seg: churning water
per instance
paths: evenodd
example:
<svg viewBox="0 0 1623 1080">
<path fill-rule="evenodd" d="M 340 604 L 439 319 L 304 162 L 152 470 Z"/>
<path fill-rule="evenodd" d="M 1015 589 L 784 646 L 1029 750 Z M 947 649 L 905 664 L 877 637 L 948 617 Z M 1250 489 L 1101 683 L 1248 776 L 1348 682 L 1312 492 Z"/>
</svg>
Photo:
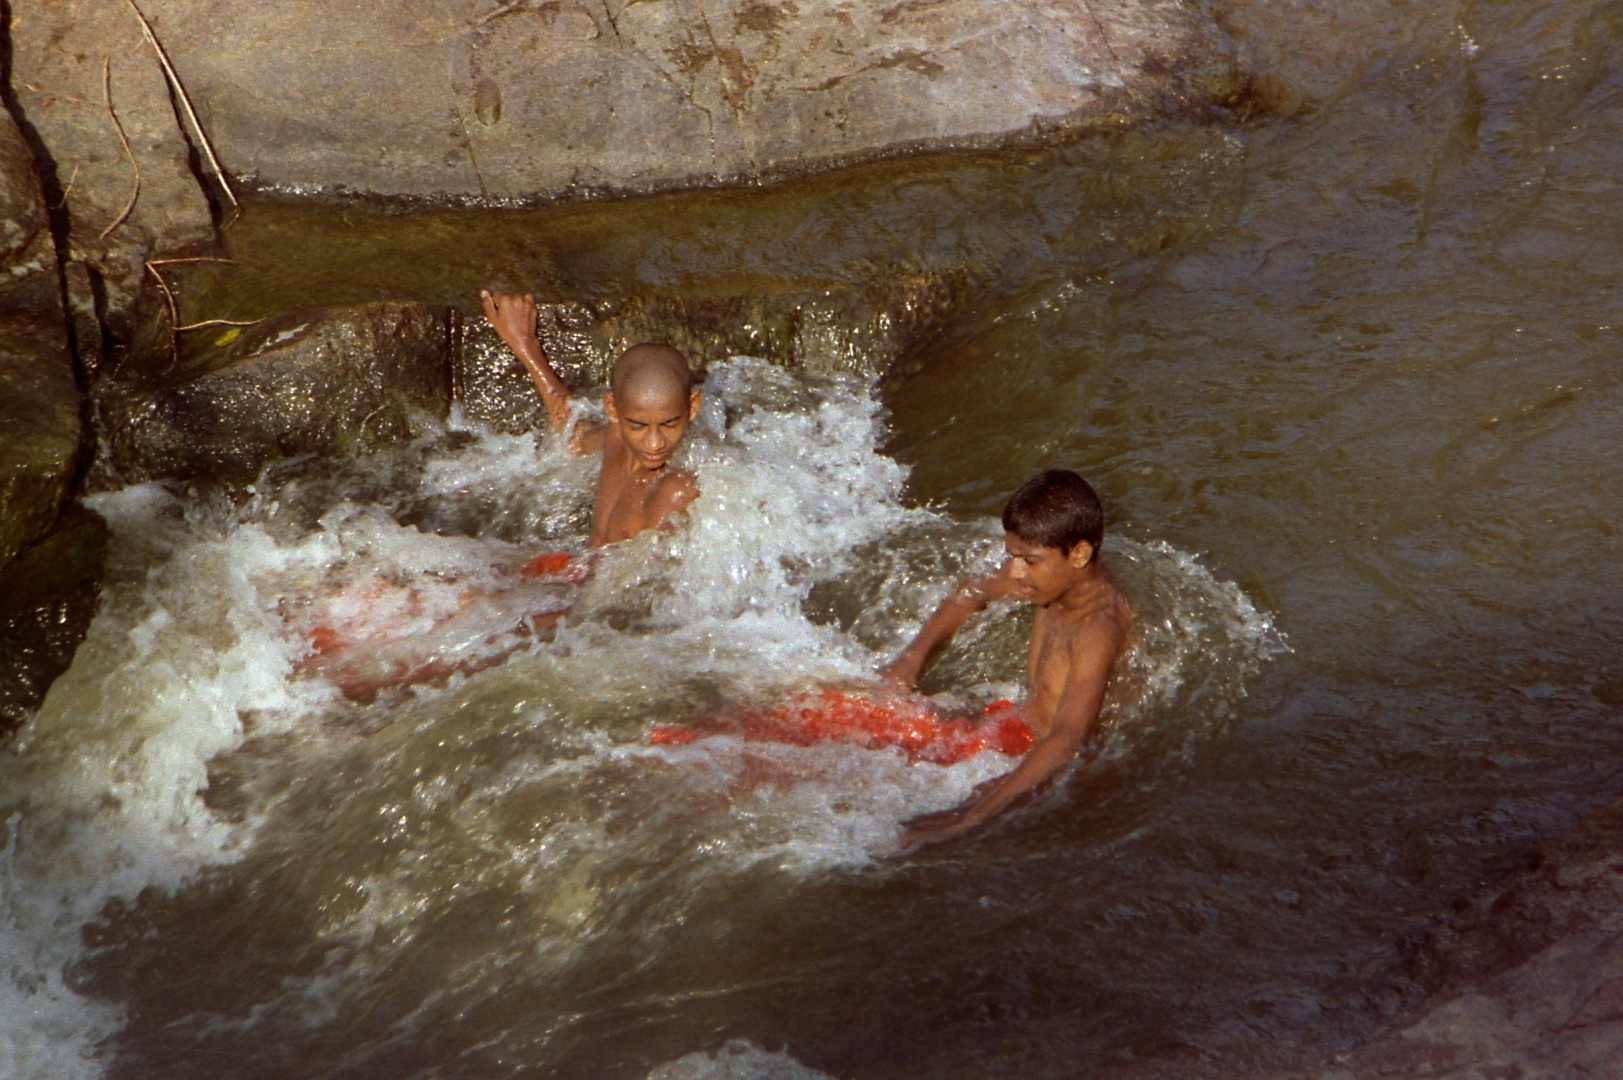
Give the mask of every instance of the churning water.
<svg viewBox="0 0 1623 1080">
<path fill-rule="evenodd" d="M 1010 763 L 995 752 L 946 768 L 839 743 L 804 748 L 708 739 L 686 747 L 649 746 L 649 727 L 802 686 L 863 684 L 965 566 L 992 558 L 1001 537 L 995 523 L 903 506 L 904 469 L 875 449 L 883 430 L 870 383 L 811 379 L 742 358 L 710 371 L 706 406 L 686 453 L 705 493 L 686 527 L 605 552 L 590 583 L 556 586 L 546 610 L 575 609 L 556 637 L 473 677 L 350 705 L 320 673 L 305 670 L 313 621 L 391 622 L 422 649 L 514 648 L 509 632 L 529 608 L 483 610 L 458 640 L 425 634 L 474 589 L 502 597 L 505 571 L 538 551 L 579 547 L 595 469 L 551 443 L 429 423 L 411 450 L 340 466 L 306 463 L 268 472 L 246 503 L 180 498 L 152 484 L 91 500 L 112 526 L 116 580 L 79 659 L 4 764 L 9 1021 L 19 1073 L 60 1072 L 102 1038 L 120 1045 L 117 1072 L 402 1069 L 425 1045 L 476 1073 L 597 1053 L 595 1030 L 625 1006 L 580 1007 L 611 984 L 674 1001 L 736 967 L 726 939 L 797 921 L 832 886 L 878 891 L 862 921 L 881 934 L 903 914 L 881 898 L 902 864 L 884 862 L 904 818 L 950 805 Z M 1144 623 L 1097 749 L 1101 762 L 1181 755 L 1229 722 L 1245 676 L 1278 641 L 1247 598 L 1168 545 L 1119 540 L 1111 548 Z M 990 616 L 947 666 L 955 695 L 971 701 L 1010 691 L 1020 674 L 1022 620 L 1012 607 Z M 132 975 L 144 984 L 140 1004 L 102 1005 Z"/>
<path fill-rule="evenodd" d="M 227 243 L 306 246 L 242 292 L 289 308 L 307 297 L 466 297 L 488 280 L 597 294 L 861 281 L 878 266 L 974 268 L 988 289 L 885 385 L 807 379 L 739 359 L 714 372 L 690 457 L 705 491 L 686 527 L 606 553 L 592 580 L 475 612 L 447 649 L 519 650 L 480 674 L 358 706 L 300 667 L 312 620 L 457 611 L 473 590 L 493 596 L 530 554 L 580 546 L 593 467 L 536 441 L 430 423 L 412 447 L 360 461 L 279 465 L 245 502 L 141 487 L 97 498 L 113 527 L 113 581 L 81 653 L 0 767 L 0 1020 L 6 1076 L 215 1077 L 1060 1077 L 1133 1069 L 1135 1059 L 1333 1048 L 1372 1032 L 1417 1000 L 1402 943 L 1485 875 L 1623 788 L 1623 550 L 1615 520 L 1623 467 L 1623 6 L 1612 0 L 1426 4 L 1295 0 L 1211 5 L 1264 80 L 1262 118 L 1224 130 L 1171 124 L 1034 154 L 924 162 L 776 189 L 464 217 L 256 207 Z M 1051 464 L 1089 475 L 1111 509 L 1110 551 L 1141 628 L 1099 739 L 1065 784 L 982 839 L 904 860 L 888 857 L 902 819 L 949 804 L 1009 762 L 989 753 L 947 769 L 844 746 L 648 745 L 649 728 L 814 685 L 861 681 L 964 569 L 996 552 L 996 510 L 1021 478 Z M 924 686 L 970 706 L 1019 680 L 1025 614 L 991 611 Z M 486 638 L 567 603 L 573 610 L 551 642 Z"/>
</svg>

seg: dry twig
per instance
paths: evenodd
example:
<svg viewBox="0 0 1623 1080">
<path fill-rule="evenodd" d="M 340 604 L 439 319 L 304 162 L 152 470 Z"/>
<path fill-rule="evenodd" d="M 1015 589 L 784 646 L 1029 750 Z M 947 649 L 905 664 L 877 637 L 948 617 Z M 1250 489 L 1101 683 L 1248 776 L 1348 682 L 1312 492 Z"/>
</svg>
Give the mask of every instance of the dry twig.
<svg viewBox="0 0 1623 1080">
<path fill-rule="evenodd" d="M 134 176 L 134 185 L 128 201 L 121 213 L 100 233 L 99 238 L 104 240 L 129 217 L 135 206 L 141 190 L 141 178 L 138 165 L 121 122 L 117 116 L 111 100 L 110 87 L 110 65 L 108 56 L 104 54 L 103 71 L 104 102 L 109 116 L 115 127 L 125 154 L 130 162 Z M 66 201 L 66 191 L 62 199 Z"/>
<path fill-rule="evenodd" d="M 149 260 L 145 262 L 145 268 L 156 280 L 165 298 L 170 315 L 170 323 L 171 329 L 178 324 L 178 317 L 177 308 L 174 296 L 167 283 L 157 269 L 153 261 Z"/>
<path fill-rule="evenodd" d="M 183 332 L 211 326 L 221 325 L 225 326 L 242 327 L 255 325 L 265 320 L 261 319 L 249 320 L 231 320 L 222 318 L 205 320 L 185 325 L 175 327 L 176 332 Z"/>
<path fill-rule="evenodd" d="M 168 285 L 151 261 L 145 261 L 145 268 L 155 279 L 164 296 L 169 314 L 168 335 L 171 347 L 171 362 L 166 372 L 173 369 L 178 363 L 178 338 L 175 328 L 178 323 L 178 314 L 174 296 Z"/>
<path fill-rule="evenodd" d="M 145 36 L 154 49 L 165 72 L 178 97 L 207 157 L 216 179 L 233 208 L 233 221 L 241 213 L 241 208 L 216 157 L 211 144 L 197 117 L 186 91 L 147 19 L 133 0 L 127 0 L 128 5 L 141 23 Z"/>
<path fill-rule="evenodd" d="M 148 265 L 152 266 L 206 262 L 236 265 L 246 265 L 240 261 L 224 257 L 199 256 L 195 257 L 176 257 L 148 260 Z"/>
<path fill-rule="evenodd" d="M 239 326 L 251 326 L 263 321 L 263 319 L 248 320 L 210 319 L 183 325 L 179 323 L 177 303 L 173 292 L 156 267 L 163 265 L 209 262 L 237 265 L 243 265 L 237 260 L 219 257 L 198 256 L 146 260 L 145 267 L 157 282 L 164 296 L 170 317 L 170 330 L 172 342 L 175 334 L 214 325 Z"/>
<path fill-rule="evenodd" d="M 60 199 L 51 209 L 60 209 L 66 205 L 69 196 L 76 183 L 82 165 L 76 164 L 74 170 L 67 185 L 63 188 Z"/>
</svg>

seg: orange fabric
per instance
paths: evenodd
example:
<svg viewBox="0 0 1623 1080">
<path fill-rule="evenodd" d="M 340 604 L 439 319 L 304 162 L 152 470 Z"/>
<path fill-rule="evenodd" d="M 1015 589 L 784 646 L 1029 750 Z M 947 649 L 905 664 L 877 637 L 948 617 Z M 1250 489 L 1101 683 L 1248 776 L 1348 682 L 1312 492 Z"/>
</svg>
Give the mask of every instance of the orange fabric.
<svg viewBox="0 0 1623 1080">
<path fill-rule="evenodd" d="M 950 766 L 990 749 L 1011 756 L 1022 756 L 1036 743 L 1012 702 L 1000 700 L 987 706 L 974 718 L 942 718 L 920 698 L 887 703 L 826 689 L 816 694 L 803 694 L 769 710 L 742 709 L 689 726 L 656 726 L 650 733 L 650 742 L 657 745 L 686 745 L 707 737 L 730 735 L 751 742 L 773 742 L 804 747 L 823 741 L 842 741 L 869 748 L 899 748 L 912 760 Z"/>
<path fill-rule="evenodd" d="M 311 646 L 316 655 L 323 655 L 345 646 L 349 643 L 340 636 L 338 632 L 329 627 L 322 626 L 314 629 L 311 633 Z"/>
<path fill-rule="evenodd" d="M 538 556 L 525 565 L 521 571 L 521 576 L 532 579 L 561 573 L 568 568 L 572 560 L 572 556 L 566 553 L 549 553 Z"/>
</svg>

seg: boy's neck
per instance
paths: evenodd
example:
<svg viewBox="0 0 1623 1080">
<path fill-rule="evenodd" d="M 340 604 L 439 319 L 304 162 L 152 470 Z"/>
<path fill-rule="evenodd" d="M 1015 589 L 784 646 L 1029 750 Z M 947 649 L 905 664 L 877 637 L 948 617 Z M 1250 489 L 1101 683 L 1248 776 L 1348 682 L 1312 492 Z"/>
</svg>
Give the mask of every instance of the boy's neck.
<svg viewBox="0 0 1623 1080">
<path fill-rule="evenodd" d="M 1076 571 L 1076 575 L 1071 584 L 1052 602 L 1052 606 L 1065 609 L 1083 600 L 1083 595 L 1104 576 L 1105 572 L 1101 564 L 1101 555 L 1096 551 L 1085 565 Z"/>
</svg>

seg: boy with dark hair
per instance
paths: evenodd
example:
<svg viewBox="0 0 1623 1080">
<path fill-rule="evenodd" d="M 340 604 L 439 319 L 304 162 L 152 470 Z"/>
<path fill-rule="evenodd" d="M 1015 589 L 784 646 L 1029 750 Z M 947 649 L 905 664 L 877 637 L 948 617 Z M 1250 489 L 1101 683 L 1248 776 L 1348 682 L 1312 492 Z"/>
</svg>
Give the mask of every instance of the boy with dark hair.
<svg viewBox="0 0 1623 1080">
<path fill-rule="evenodd" d="M 901 840 L 904 851 L 944 841 L 980 827 L 1026 797 L 1056 773 L 1081 749 L 1098 717 L 1113 666 L 1124 649 L 1131 624 L 1131 609 L 1113 584 L 1099 552 L 1103 537 L 1103 513 L 1096 493 L 1078 474 L 1067 470 L 1047 470 L 1027 482 L 1011 498 L 1002 515 L 1008 559 L 992 576 L 965 580 L 936 609 L 907 648 L 880 673 L 887 680 L 911 689 L 926 663 L 970 617 L 1001 597 L 1015 595 L 1038 607 L 1028 652 L 1028 688 L 1022 716 L 1038 741 L 1013 771 L 982 786 L 963 806 L 911 820 Z"/>
</svg>

